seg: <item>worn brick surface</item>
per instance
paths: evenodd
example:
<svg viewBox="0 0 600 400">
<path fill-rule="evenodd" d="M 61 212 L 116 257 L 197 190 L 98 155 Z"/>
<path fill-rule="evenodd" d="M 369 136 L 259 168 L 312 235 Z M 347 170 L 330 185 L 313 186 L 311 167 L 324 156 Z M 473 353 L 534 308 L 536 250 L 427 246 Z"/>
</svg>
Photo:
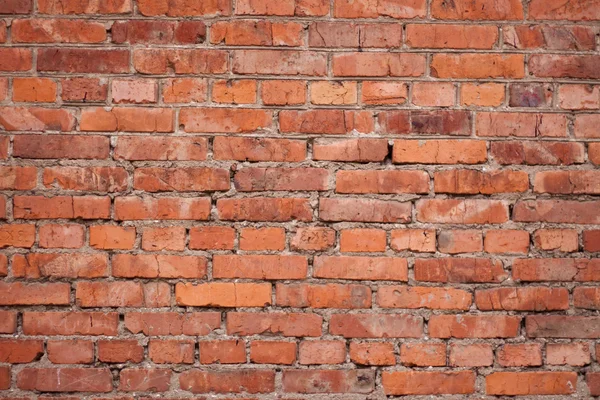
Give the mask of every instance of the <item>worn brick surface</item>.
<svg viewBox="0 0 600 400">
<path fill-rule="evenodd" d="M 571 398 L 600 397 L 600 0 L 0 0 L 0 399 L 116 400 L 198 398 L 268 400 L 369 400 L 401 397 L 420 399 Z"/>
</svg>

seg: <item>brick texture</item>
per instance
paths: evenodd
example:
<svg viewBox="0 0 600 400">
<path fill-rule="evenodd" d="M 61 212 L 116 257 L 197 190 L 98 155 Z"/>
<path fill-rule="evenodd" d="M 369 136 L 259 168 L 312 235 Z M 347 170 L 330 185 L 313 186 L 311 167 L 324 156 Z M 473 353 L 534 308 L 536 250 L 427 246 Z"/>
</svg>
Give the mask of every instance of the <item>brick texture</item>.
<svg viewBox="0 0 600 400">
<path fill-rule="evenodd" d="M 353 400 L 396 398 L 600 398 L 600 61 L 600 0 L 0 0 L 0 399 L 162 399 Z"/>
</svg>

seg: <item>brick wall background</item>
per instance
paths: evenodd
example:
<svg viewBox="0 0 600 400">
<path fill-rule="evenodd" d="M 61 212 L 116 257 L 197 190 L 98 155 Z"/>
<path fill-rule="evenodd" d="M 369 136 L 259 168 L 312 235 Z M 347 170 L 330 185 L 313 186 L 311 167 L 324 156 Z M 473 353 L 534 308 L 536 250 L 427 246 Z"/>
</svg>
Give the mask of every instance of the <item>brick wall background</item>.
<svg viewBox="0 0 600 400">
<path fill-rule="evenodd" d="M 0 397 L 9 399 L 184 397 L 275 399 L 372 399 L 400 395 L 458 395 L 451 398 L 492 398 L 503 395 L 589 398 L 600 395 L 600 258 L 600 0 L 0 0 Z"/>
</svg>

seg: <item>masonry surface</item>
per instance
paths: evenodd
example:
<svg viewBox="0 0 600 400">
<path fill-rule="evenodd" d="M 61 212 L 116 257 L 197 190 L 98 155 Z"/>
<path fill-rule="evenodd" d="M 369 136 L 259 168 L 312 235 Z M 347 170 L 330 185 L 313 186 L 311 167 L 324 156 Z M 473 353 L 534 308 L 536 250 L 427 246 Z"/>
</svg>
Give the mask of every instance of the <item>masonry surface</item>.
<svg viewBox="0 0 600 400">
<path fill-rule="evenodd" d="M 600 397 L 600 38 L 600 0 L 0 0 L 0 399 L 121 399 L 158 398 L 369 400 L 391 398 L 493 399 L 508 396 L 555 399 Z"/>
</svg>

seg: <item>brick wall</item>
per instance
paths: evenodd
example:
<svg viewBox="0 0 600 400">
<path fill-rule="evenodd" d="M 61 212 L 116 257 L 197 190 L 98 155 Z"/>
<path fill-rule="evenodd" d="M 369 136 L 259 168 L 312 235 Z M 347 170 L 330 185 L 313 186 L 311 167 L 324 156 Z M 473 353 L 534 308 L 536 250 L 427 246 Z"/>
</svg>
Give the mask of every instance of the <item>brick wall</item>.
<svg viewBox="0 0 600 400">
<path fill-rule="evenodd" d="M 377 399 L 399 395 L 459 395 L 452 398 L 551 395 L 581 398 L 600 396 L 600 197 L 600 0 L 0 0 L 0 389 L 0 398 L 49 399 L 54 394 L 71 399 L 210 396 L 261 399 Z"/>
</svg>

